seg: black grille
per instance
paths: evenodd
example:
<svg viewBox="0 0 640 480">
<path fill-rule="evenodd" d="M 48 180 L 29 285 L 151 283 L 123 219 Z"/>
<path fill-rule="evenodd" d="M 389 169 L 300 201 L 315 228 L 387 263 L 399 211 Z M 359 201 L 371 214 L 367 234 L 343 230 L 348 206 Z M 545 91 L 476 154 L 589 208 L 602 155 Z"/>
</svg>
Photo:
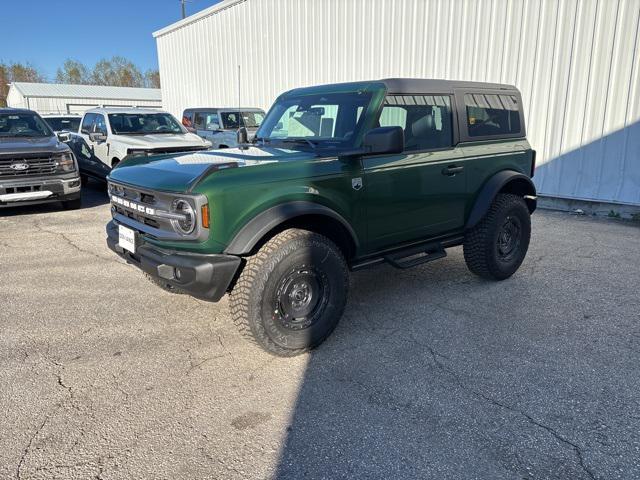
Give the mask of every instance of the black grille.
<svg viewBox="0 0 640 480">
<path fill-rule="evenodd" d="M 35 156 L 22 156 L 0 157 L 0 178 L 11 177 L 21 177 L 52 174 L 56 172 L 56 162 L 50 155 L 42 154 Z M 22 168 L 12 168 L 12 165 Z M 23 165 L 28 165 L 28 168 L 24 168 Z"/>
</svg>

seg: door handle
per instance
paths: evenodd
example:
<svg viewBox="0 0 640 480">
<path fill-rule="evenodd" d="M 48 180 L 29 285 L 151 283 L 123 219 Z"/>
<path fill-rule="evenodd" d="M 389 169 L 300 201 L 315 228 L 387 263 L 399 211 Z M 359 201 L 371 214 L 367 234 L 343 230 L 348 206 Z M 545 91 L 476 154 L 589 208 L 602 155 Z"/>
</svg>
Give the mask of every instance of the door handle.
<svg viewBox="0 0 640 480">
<path fill-rule="evenodd" d="M 462 166 L 457 166 L 453 165 L 447 167 L 442 170 L 442 174 L 448 176 L 453 176 L 457 174 L 457 173 L 461 173 L 464 169 L 464 167 Z"/>
</svg>

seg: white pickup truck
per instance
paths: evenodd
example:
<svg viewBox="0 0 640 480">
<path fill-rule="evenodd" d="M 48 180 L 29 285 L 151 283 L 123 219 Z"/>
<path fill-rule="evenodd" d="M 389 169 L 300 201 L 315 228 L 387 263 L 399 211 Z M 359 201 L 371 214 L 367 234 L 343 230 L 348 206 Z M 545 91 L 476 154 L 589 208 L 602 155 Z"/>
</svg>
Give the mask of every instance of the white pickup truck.
<svg viewBox="0 0 640 480">
<path fill-rule="evenodd" d="M 188 132 L 170 113 L 153 109 L 129 108 L 96 108 L 85 112 L 78 132 L 94 150 L 94 155 L 107 165 L 113 167 L 129 155 L 169 153 L 187 151 L 203 150 L 211 148 L 211 143 L 195 134 Z"/>
</svg>

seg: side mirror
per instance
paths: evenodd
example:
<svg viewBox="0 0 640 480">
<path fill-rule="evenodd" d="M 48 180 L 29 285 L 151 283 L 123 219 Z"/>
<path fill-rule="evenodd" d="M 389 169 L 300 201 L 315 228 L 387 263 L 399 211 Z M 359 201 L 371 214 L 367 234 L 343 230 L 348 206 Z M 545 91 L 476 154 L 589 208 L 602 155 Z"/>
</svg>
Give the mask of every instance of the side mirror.
<svg viewBox="0 0 640 480">
<path fill-rule="evenodd" d="M 184 126 L 188 133 L 198 134 L 197 133 L 197 129 L 189 126 Z"/>
<path fill-rule="evenodd" d="M 398 126 L 392 126 L 390 127 L 381 127 L 375 128 L 366 133 L 364 138 L 363 145 L 365 154 L 393 154 L 402 153 L 404 149 L 404 132 L 402 128 Z"/>
<path fill-rule="evenodd" d="M 94 142 L 102 142 L 106 141 L 107 137 L 106 135 L 100 132 L 89 133 L 90 140 Z"/>
<path fill-rule="evenodd" d="M 64 130 L 62 131 L 60 131 L 56 134 L 60 142 L 66 142 L 70 141 L 71 137 L 71 132 Z"/>
<path fill-rule="evenodd" d="M 248 133 L 246 127 L 242 127 L 238 129 L 237 134 L 237 143 L 241 145 L 243 144 L 247 144 L 248 142 Z"/>
</svg>

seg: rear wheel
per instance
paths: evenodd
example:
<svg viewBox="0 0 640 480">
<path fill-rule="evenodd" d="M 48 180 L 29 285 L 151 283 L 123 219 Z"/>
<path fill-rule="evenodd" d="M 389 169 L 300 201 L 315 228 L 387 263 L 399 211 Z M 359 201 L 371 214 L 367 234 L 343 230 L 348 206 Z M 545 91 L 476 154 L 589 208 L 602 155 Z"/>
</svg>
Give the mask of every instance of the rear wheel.
<svg viewBox="0 0 640 480">
<path fill-rule="evenodd" d="M 518 195 L 508 194 L 498 194 L 484 218 L 472 229 L 466 234 L 463 247 L 465 261 L 470 271 L 481 277 L 496 280 L 502 280 L 508 278 L 516 272 L 525 258 L 529 244 L 531 231 L 530 214 L 524 199 Z"/>
<path fill-rule="evenodd" d="M 331 240 L 319 234 L 299 229 L 289 229 L 272 237 L 254 256 L 249 257 L 230 296 L 230 305 L 233 318 L 241 333 L 254 341 L 265 350 L 277 356 L 292 356 L 300 354 L 321 344 L 333 331 L 342 315 L 346 304 L 349 280 L 346 262 L 340 250 Z"/>
</svg>

